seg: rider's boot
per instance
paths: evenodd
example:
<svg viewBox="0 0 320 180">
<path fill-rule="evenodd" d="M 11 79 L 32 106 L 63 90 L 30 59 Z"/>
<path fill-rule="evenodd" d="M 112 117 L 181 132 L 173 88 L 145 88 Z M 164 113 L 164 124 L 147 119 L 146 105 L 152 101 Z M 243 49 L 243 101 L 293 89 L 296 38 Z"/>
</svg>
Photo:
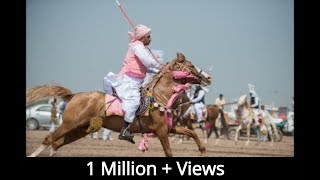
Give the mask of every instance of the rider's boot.
<svg viewBox="0 0 320 180">
<path fill-rule="evenodd" d="M 123 128 L 122 128 L 118 137 L 118 139 L 122 140 L 126 140 L 134 144 L 136 143 L 133 140 L 134 135 L 132 134 L 131 133 L 129 129 L 131 124 L 131 123 L 124 121 L 124 123 Z"/>
</svg>

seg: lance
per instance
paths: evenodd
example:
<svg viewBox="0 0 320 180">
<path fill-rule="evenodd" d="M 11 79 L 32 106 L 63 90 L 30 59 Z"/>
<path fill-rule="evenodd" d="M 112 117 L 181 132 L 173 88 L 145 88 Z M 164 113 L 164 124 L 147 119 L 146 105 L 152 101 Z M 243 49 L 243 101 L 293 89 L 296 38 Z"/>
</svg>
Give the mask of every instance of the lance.
<svg viewBox="0 0 320 180">
<path fill-rule="evenodd" d="M 224 104 L 221 105 L 228 105 L 237 104 L 237 102 L 228 102 Z M 215 103 L 214 105 L 216 105 Z"/>
<path fill-rule="evenodd" d="M 132 20 L 131 20 L 126 12 L 122 6 L 119 2 L 120 1 L 116 0 L 116 2 L 118 5 L 120 9 L 128 21 L 131 25 L 136 32 L 135 26 Z M 156 58 L 149 47 L 147 45 L 147 48 L 150 52 L 154 59 L 158 62 L 157 58 Z"/>
</svg>

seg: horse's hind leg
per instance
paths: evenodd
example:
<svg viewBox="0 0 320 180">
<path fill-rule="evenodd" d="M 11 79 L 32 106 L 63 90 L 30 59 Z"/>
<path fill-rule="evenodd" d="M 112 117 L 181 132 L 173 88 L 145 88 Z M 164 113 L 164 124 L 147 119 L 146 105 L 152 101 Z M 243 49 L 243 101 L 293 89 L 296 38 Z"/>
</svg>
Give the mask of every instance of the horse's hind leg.
<svg viewBox="0 0 320 180">
<path fill-rule="evenodd" d="M 51 133 L 50 134 L 46 136 L 44 140 L 39 147 L 38 147 L 36 151 L 35 151 L 30 155 L 27 157 L 35 157 L 39 155 L 45 148 L 51 145 L 52 145 L 53 139 L 53 135 L 55 134 Z"/>
<path fill-rule="evenodd" d="M 218 143 L 219 136 L 217 131 L 217 127 L 215 126 L 215 122 L 211 123 L 210 122 L 210 126 L 209 133 L 207 130 L 207 137 L 209 140 L 209 136 L 210 138 L 212 132 L 214 131 L 216 136 L 217 141 Z"/>
<path fill-rule="evenodd" d="M 187 128 L 179 126 L 175 126 L 171 131 L 174 133 L 179 134 L 183 134 L 193 138 L 196 143 L 198 146 L 199 150 L 201 154 L 201 155 L 205 155 L 206 153 L 206 149 L 204 145 L 200 140 L 196 133 L 193 131 Z"/>
<path fill-rule="evenodd" d="M 88 127 L 82 127 L 80 128 L 74 129 L 53 142 L 52 145 L 52 150 L 50 154 L 50 156 L 54 155 L 56 152 L 58 148 L 62 147 L 62 146 L 73 142 L 83 137 L 84 137 L 90 133 L 86 132 L 87 128 Z"/>
<path fill-rule="evenodd" d="M 273 146 L 274 138 L 273 137 L 273 133 L 271 125 L 268 126 L 270 127 L 267 127 L 269 135 L 270 136 L 271 142 L 270 146 Z"/>
<path fill-rule="evenodd" d="M 35 151 L 30 155 L 27 157 L 35 157 L 39 155 L 45 148 L 52 144 L 52 134 L 50 134 L 46 136 L 44 141 L 42 143 L 36 150 L 37 151 Z"/>
<path fill-rule="evenodd" d="M 69 128 L 66 124 L 62 123 L 62 124 L 57 130 L 50 134 L 46 136 L 44 140 L 41 144 L 37 149 L 37 150 L 27 157 L 35 157 L 39 155 L 44 149 L 50 145 L 57 139 L 58 139 L 63 136 L 63 135 L 73 129 L 71 128 Z"/>
</svg>

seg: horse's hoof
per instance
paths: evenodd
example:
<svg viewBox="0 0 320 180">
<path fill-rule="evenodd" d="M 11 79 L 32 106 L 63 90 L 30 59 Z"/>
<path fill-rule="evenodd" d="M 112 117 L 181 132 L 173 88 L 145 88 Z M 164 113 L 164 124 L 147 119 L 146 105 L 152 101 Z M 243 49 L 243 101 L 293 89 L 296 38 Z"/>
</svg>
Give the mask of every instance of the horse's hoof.
<svg viewBox="0 0 320 180">
<path fill-rule="evenodd" d="M 50 152 L 49 157 L 52 157 L 58 152 L 52 148 Z"/>
</svg>

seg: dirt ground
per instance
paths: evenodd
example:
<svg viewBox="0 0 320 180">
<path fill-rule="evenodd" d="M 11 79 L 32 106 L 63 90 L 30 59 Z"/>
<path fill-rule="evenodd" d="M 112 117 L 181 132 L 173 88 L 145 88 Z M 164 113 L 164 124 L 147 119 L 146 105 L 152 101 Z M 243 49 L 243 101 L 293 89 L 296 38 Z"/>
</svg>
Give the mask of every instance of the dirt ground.
<svg viewBox="0 0 320 180">
<path fill-rule="evenodd" d="M 155 137 L 149 139 L 149 150 L 144 153 L 138 150 L 138 145 L 141 139 L 141 135 L 136 134 L 134 138 L 136 144 L 132 144 L 126 141 L 116 139 L 120 133 L 113 132 L 112 134 L 113 140 L 95 140 L 87 136 L 70 144 L 68 144 L 60 148 L 54 156 L 57 157 L 164 157 L 165 155 L 159 140 Z M 236 146 L 233 140 L 228 140 L 224 137 L 221 137 L 217 144 L 215 137 L 211 137 L 205 145 L 208 157 L 294 157 L 294 140 L 293 136 L 284 136 L 281 142 L 274 142 L 273 145 L 269 142 L 262 142 L 258 145 L 255 146 L 256 138 L 252 138 L 252 140 L 248 146 L 245 145 L 246 139 L 245 137 L 240 137 L 238 144 Z M 173 156 L 178 157 L 199 157 L 200 153 L 196 144 L 193 139 L 187 140 L 180 142 L 178 138 L 175 138 L 172 142 L 172 137 L 169 137 L 170 143 L 172 150 Z M 26 131 L 26 154 L 27 156 L 36 150 L 49 132 L 45 130 L 38 130 L 36 131 Z M 50 149 L 48 146 L 38 157 L 47 157 L 50 153 Z M 201 130 L 197 129 L 196 132 L 201 139 L 203 136 Z"/>
</svg>

